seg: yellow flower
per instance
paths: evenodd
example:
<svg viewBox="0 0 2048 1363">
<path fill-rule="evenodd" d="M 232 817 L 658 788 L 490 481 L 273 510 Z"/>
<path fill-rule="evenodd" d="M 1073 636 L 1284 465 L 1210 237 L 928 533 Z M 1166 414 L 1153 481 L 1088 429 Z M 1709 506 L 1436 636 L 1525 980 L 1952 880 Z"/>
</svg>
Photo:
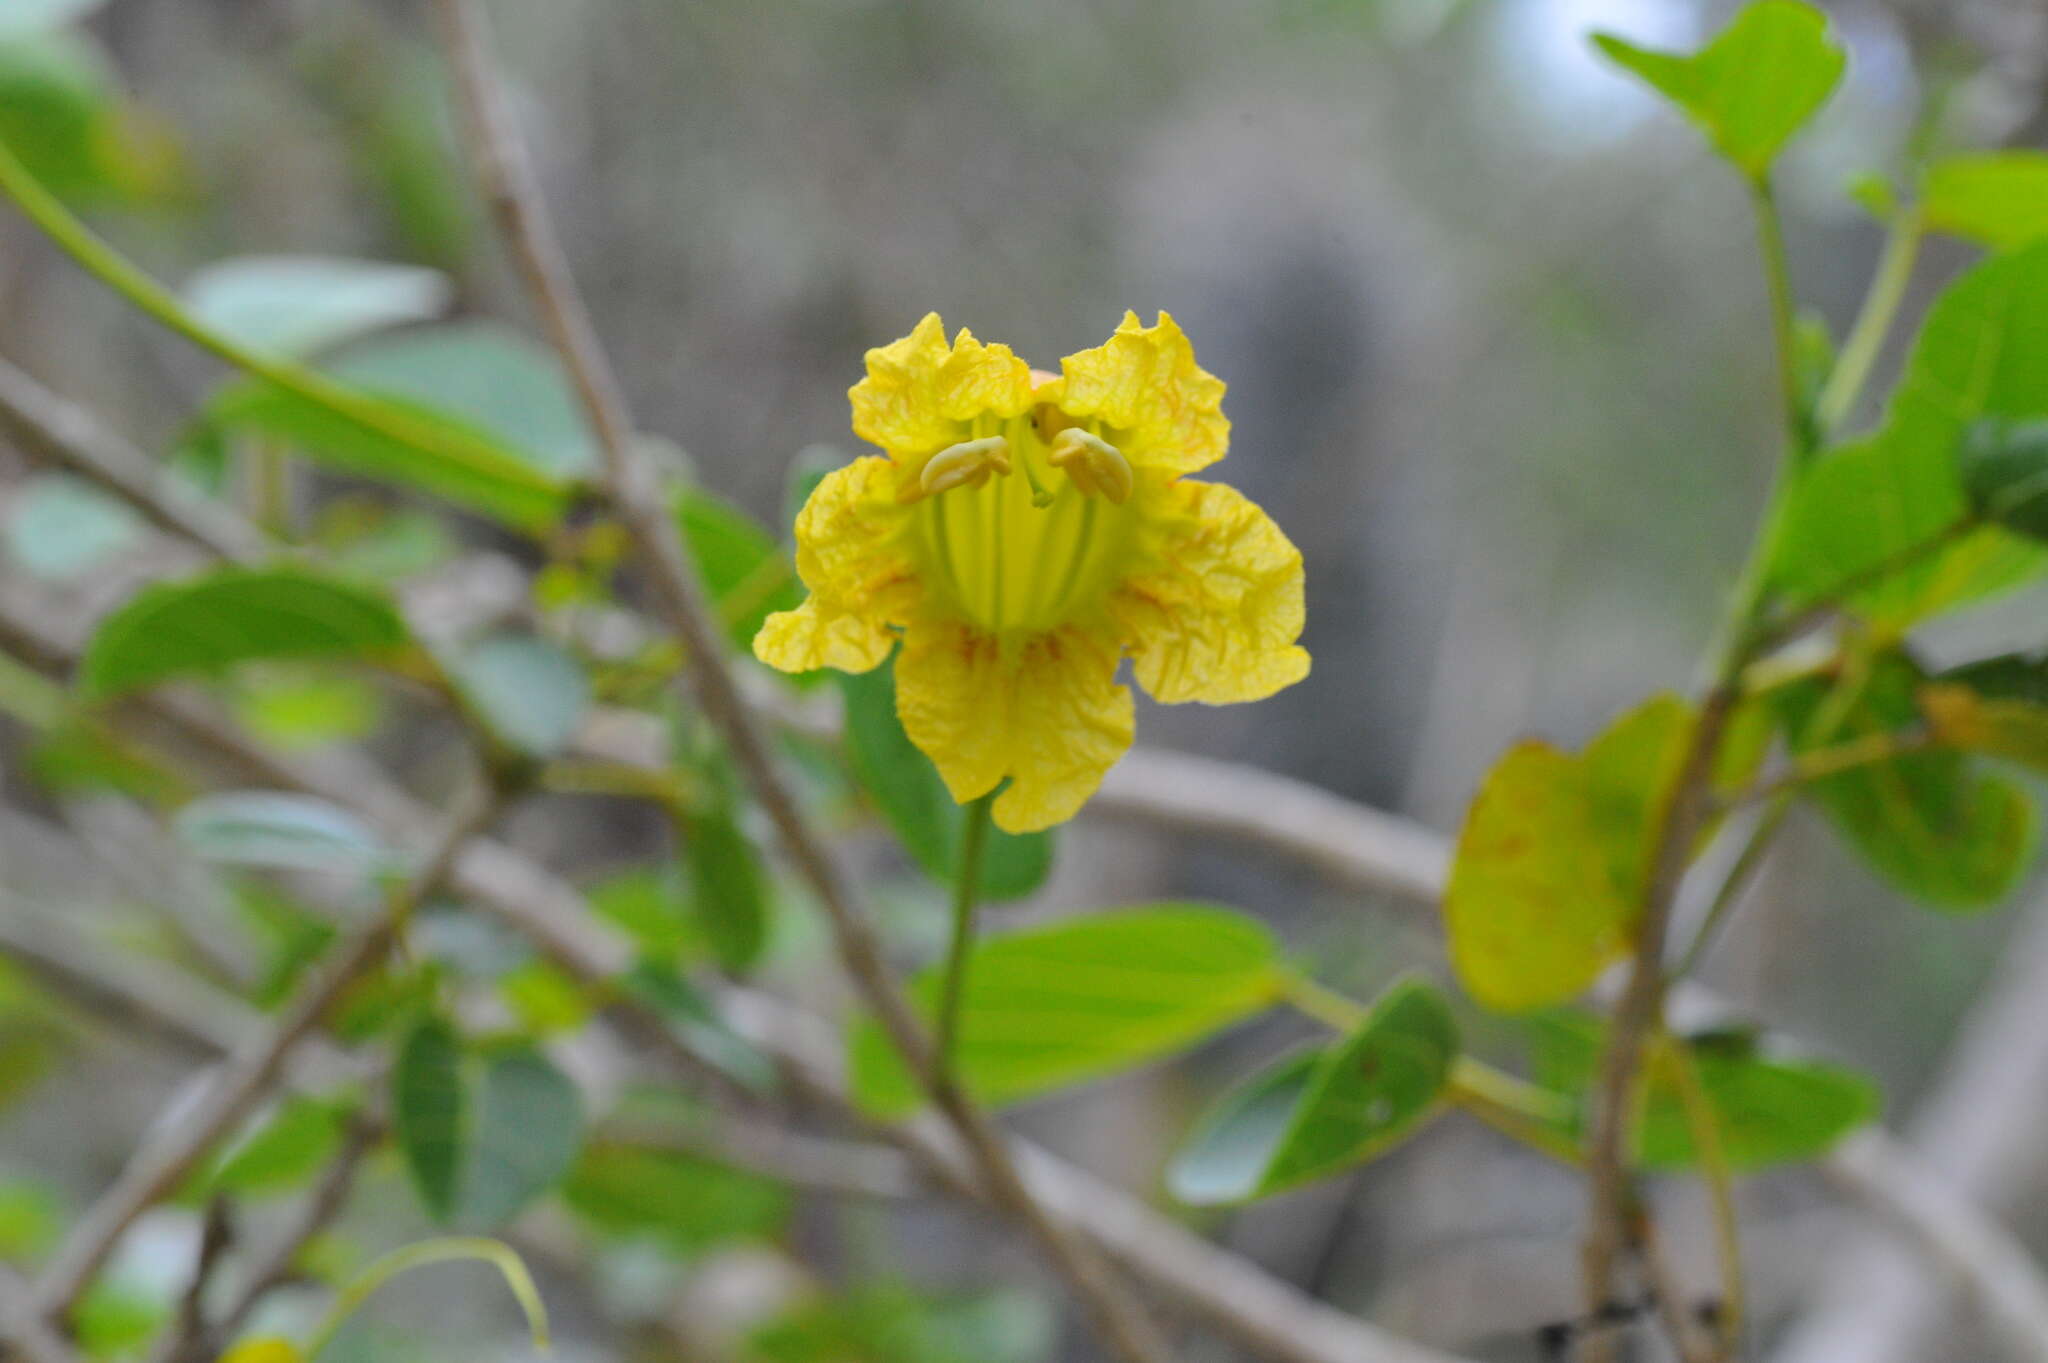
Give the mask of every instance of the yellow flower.
<svg viewBox="0 0 2048 1363">
<path fill-rule="evenodd" d="M 1010 781 L 992 807 L 996 824 L 1012 833 L 1040 829 L 1073 817 L 1133 740 L 1134 699 L 1114 678 L 1122 657 L 1131 656 L 1135 680 L 1160 702 L 1259 700 L 1305 676 L 1310 658 L 1296 643 L 1304 621 L 1302 556 L 1265 513 L 1231 487 L 1183 477 L 1224 457 L 1230 426 L 1220 407 L 1225 384 L 1199 367 L 1186 336 L 1166 313 L 1149 329 L 1129 312 L 1107 344 L 1065 358 L 1060 376 L 1032 370 L 1006 346 L 984 344 L 963 329 L 949 346 L 940 317 L 928 314 L 907 337 L 866 354 L 867 377 L 850 390 L 854 431 L 887 453 L 859 458 L 823 479 L 796 520 L 797 568 L 811 594 L 800 608 L 769 617 L 753 644 L 762 661 L 791 673 L 827 666 L 860 673 L 881 664 L 901 637 L 896 679 L 899 715 L 910 738 L 932 759 L 955 799 L 965 804 Z"/>
</svg>

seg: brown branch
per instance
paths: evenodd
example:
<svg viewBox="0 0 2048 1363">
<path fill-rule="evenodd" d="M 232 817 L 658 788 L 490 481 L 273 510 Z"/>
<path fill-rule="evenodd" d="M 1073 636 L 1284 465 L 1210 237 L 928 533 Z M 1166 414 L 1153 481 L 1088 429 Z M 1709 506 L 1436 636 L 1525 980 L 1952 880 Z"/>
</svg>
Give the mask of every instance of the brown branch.
<svg viewBox="0 0 2048 1363">
<path fill-rule="evenodd" d="M 698 703 L 717 729 L 780 834 L 784 849 L 824 905 L 840 960 L 892 1042 L 963 1140 L 993 1197 L 1028 1229 L 1104 1335 L 1132 1363 L 1167 1363 L 1173 1352 L 1134 1295 L 1082 1244 L 1043 1211 L 1021 1178 L 1002 1134 L 937 1065 L 923 1028 L 899 988 L 845 876 L 810 825 L 770 754 L 766 739 L 725 662 L 719 629 L 675 523 L 637 443 L 634 422 L 571 276 L 519 137 L 503 101 L 479 15 L 471 0 L 439 0 L 437 11 L 462 95 L 468 149 L 511 253 L 595 428 L 603 458 L 603 492 L 637 548 L 655 595 L 659 616 L 685 649 Z"/>
</svg>

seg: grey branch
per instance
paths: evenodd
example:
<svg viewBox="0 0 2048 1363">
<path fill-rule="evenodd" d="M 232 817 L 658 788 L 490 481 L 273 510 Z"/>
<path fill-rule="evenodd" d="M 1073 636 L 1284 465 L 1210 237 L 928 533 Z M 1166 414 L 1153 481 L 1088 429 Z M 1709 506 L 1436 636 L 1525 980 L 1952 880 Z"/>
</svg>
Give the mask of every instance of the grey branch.
<svg viewBox="0 0 2048 1363">
<path fill-rule="evenodd" d="M 35 1285 L 34 1305 L 44 1319 L 61 1320 L 88 1286 L 129 1226 L 194 1170 L 207 1152 L 255 1109 L 296 1045 L 313 1030 L 345 990 L 381 957 L 390 940 L 394 921 L 440 886 L 461 850 L 492 815 L 497 801 L 492 797 L 474 799 L 449 820 L 425 862 L 392 897 L 388 911 L 348 932 L 311 971 L 271 1023 L 239 1044 L 187 1113 L 143 1141 L 114 1182 L 74 1225 Z"/>
</svg>

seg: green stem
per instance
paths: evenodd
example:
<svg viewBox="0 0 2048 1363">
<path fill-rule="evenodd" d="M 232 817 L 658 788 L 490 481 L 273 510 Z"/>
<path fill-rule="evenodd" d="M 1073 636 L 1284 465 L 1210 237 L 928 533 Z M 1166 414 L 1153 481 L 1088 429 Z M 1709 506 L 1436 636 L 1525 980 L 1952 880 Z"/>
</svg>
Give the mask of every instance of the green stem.
<svg viewBox="0 0 2048 1363">
<path fill-rule="evenodd" d="M 1281 991 L 1284 1001 L 1298 1011 L 1340 1033 L 1348 1033 L 1360 1027 L 1369 1015 L 1369 1009 L 1348 997 L 1317 982 L 1305 975 L 1290 973 L 1282 979 Z"/>
<path fill-rule="evenodd" d="M 983 858 L 994 795 L 992 791 L 967 805 L 957 862 L 951 933 L 936 1021 L 935 1062 L 941 1080 L 949 1080 L 953 1073 L 960 1015 L 972 945 Z"/>
<path fill-rule="evenodd" d="M 1907 291 L 1924 234 L 1918 208 L 1901 209 L 1895 217 L 1866 296 L 1816 406 L 1813 420 L 1822 439 L 1831 436 L 1852 413 L 1883 346 Z"/>
<path fill-rule="evenodd" d="M 1688 1045 L 1667 1033 L 1663 1038 L 1690 1135 L 1709 1191 L 1722 1286 L 1721 1330 L 1725 1355 L 1734 1357 L 1746 1307 L 1739 1225 L 1733 1194 L 1733 1176 L 1722 1138 L 1720 1123 Z"/>
<path fill-rule="evenodd" d="M 1788 440 L 1788 463 L 1794 471 L 1803 467 L 1812 452 L 1811 428 L 1802 401 L 1798 377 L 1795 326 L 1796 303 L 1792 290 L 1780 215 L 1774 191 L 1768 178 L 1760 176 L 1752 182 L 1759 242 L 1767 282 L 1779 380 Z"/>
<path fill-rule="evenodd" d="M 1673 978 L 1684 978 L 1695 969 L 1749 884 L 1790 810 L 1791 800 L 1789 792 L 1782 792 L 1774 799 L 1752 828 L 1748 838 L 1719 888 L 1692 941 L 1670 972 Z"/>
<path fill-rule="evenodd" d="M 549 1328 L 544 1304 L 524 1263 L 511 1248 L 496 1240 L 482 1237 L 440 1237 L 397 1249 L 373 1261 L 343 1290 L 315 1330 L 303 1354 L 309 1360 L 316 1360 L 351 1314 L 387 1282 L 410 1269 L 432 1263 L 456 1260 L 480 1260 L 497 1268 L 526 1316 L 534 1349 L 544 1353 L 551 1348 Z"/>
<path fill-rule="evenodd" d="M 0 139 L 0 190 L 75 262 L 159 324 L 237 368 L 380 435 L 498 478 L 516 476 L 516 468 L 491 444 L 410 416 L 404 409 L 380 403 L 293 362 L 249 348 L 212 329 L 190 313 L 181 301 L 98 236 L 33 176 L 4 141 Z M 532 476 L 535 489 L 556 490 L 552 481 L 536 471 Z"/>
</svg>

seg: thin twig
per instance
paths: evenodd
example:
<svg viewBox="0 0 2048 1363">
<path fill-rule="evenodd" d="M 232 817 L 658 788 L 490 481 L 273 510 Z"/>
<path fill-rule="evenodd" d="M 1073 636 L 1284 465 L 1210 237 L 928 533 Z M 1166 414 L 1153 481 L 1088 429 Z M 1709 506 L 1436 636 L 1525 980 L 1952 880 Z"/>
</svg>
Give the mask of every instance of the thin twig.
<svg viewBox="0 0 2048 1363">
<path fill-rule="evenodd" d="M 672 514 L 651 476 L 627 405 L 574 283 L 495 76 L 479 14 L 470 0 L 439 0 L 437 7 L 462 96 L 468 147 L 492 208 L 538 311 L 576 386 L 603 452 L 603 490 L 643 559 L 662 619 L 686 650 L 696 696 L 781 836 L 786 851 L 825 908 L 840 960 L 893 1044 L 969 1148 L 994 1197 L 1027 1227 L 1108 1340 L 1132 1363 L 1166 1363 L 1173 1353 L 1134 1295 L 1089 1250 L 1046 1215 L 1020 1177 L 1003 1136 L 941 1069 L 924 1030 L 886 965 L 879 943 L 825 844 L 814 832 L 770 755 L 767 742 L 723 658 L 721 636 Z"/>
<path fill-rule="evenodd" d="M 494 816 L 497 800 L 492 796 L 471 800 L 446 826 L 423 865 L 392 895 L 388 911 L 350 932 L 330 950 L 286 1003 L 271 1026 L 236 1050 L 180 1123 L 143 1142 L 114 1183 L 77 1222 L 35 1285 L 35 1303 L 43 1317 L 55 1320 L 66 1316 L 130 1225 L 192 1172 L 210 1149 L 253 1110 L 297 1043 L 312 1031 L 350 985 L 380 960 L 390 941 L 393 920 L 434 892 L 449 874 L 460 850 Z"/>
</svg>

